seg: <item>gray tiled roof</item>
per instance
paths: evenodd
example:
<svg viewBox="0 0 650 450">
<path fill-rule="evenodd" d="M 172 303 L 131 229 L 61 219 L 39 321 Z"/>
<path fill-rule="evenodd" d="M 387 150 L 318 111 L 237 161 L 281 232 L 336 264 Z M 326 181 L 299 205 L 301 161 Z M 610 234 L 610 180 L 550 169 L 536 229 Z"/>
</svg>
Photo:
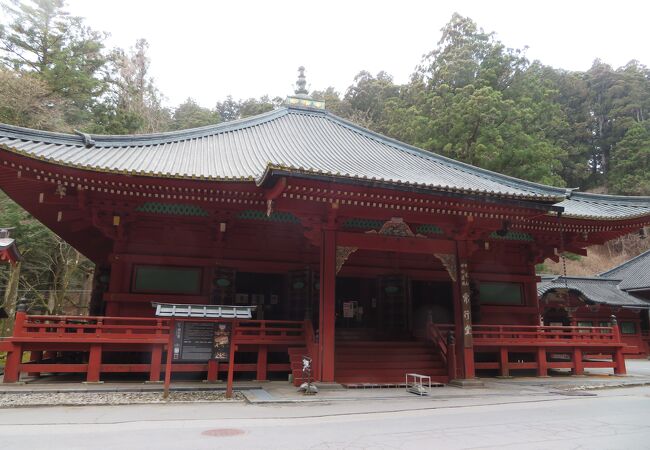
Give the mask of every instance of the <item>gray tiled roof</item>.
<svg viewBox="0 0 650 450">
<path fill-rule="evenodd" d="M 542 281 L 537 285 L 537 289 L 539 297 L 555 289 L 564 289 L 566 286 L 571 291 L 577 292 L 590 301 L 594 303 L 616 306 L 650 308 L 650 303 L 632 296 L 622 290 L 618 286 L 620 280 L 616 279 L 609 279 L 594 277 L 568 277 L 558 276 L 550 279 L 543 276 Z"/>
<path fill-rule="evenodd" d="M 650 198 L 635 198 L 596 196 L 529 182 L 502 175 L 455 161 L 382 136 L 324 111 L 291 107 L 277 110 L 247 119 L 184 131 L 136 136 L 87 136 L 52 133 L 0 125 L 0 148 L 51 163 L 88 170 L 147 176 L 230 181 L 253 181 L 260 185 L 273 175 L 312 176 L 374 183 L 386 186 L 410 186 L 428 190 L 464 193 L 537 201 L 550 204 L 559 202 L 565 209 L 565 216 L 614 219 L 650 216 Z"/>
<path fill-rule="evenodd" d="M 626 219 L 650 215 L 650 197 L 632 197 L 605 195 L 576 192 L 572 192 L 570 198 L 556 205 L 565 208 L 564 217 L 575 217 L 599 219 L 603 218 L 610 219 Z"/>
<path fill-rule="evenodd" d="M 621 280 L 619 287 L 623 290 L 639 290 L 650 289 L 650 250 L 641 254 L 608 271 L 601 273 L 599 277 Z"/>
</svg>

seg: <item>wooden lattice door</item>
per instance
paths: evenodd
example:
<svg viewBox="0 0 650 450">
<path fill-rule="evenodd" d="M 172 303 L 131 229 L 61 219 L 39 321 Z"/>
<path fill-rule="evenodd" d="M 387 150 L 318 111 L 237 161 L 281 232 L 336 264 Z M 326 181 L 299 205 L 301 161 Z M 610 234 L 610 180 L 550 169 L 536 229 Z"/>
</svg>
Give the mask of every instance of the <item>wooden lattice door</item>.
<svg viewBox="0 0 650 450">
<path fill-rule="evenodd" d="M 289 320 L 313 320 L 317 317 L 318 307 L 318 290 L 319 286 L 318 273 L 308 268 L 289 272 L 288 277 L 288 291 L 286 312 Z"/>
<path fill-rule="evenodd" d="M 401 335 L 406 333 L 409 328 L 409 303 L 410 295 L 409 282 L 408 278 L 402 275 L 380 276 L 378 286 L 379 290 L 378 295 L 378 330 L 381 334 L 392 335 Z"/>
</svg>

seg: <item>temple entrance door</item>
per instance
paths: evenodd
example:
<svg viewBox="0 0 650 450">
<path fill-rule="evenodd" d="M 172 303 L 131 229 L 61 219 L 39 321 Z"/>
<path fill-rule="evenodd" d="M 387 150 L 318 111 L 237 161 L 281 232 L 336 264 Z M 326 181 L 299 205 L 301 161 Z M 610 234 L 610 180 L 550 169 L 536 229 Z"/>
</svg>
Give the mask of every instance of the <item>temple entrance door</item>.
<svg viewBox="0 0 650 450">
<path fill-rule="evenodd" d="M 318 273 L 307 268 L 301 270 L 291 271 L 288 275 L 288 291 L 285 317 L 290 320 L 311 320 L 313 321 L 318 311 L 318 292 L 319 286 Z"/>
<path fill-rule="evenodd" d="M 377 325 L 377 307 L 376 290 L 377 280 L 373 278 L 339 277 L 336 283 L 336 309 L 337 313 L 336 326 L 337 337 L 341 339 L 354 340 L 371 340 L 375 338 Z"/>
<path fill-rule="evenodd" d="M 453 286 L 451 282 L 437 281 L 411 280 L 411 296 L 413 324 L 412 330 L 414 337 L 421 339 L 425 339 L 427 335 L 426 329 L 429 316 L 433 322 L 437 324 L 454 324 Z"/>
<path fill-rule="evenodd" d="M 389 338 L 403 338 L 410 335 L 411 316 L 410 293 L 410 284 L 408 278 L 402 275 L 393 275 L 379 278 L 378 284 L 377 321 L 378 333 L 384 337 Z"/>
</svg>

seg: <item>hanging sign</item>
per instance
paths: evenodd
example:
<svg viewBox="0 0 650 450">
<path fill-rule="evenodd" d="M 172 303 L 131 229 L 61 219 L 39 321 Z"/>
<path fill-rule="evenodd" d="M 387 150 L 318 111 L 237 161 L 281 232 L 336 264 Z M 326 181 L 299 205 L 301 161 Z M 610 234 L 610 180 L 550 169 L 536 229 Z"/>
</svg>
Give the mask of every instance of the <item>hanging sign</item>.
<svg viewBox="0 0 650 450">
<path fill-rule="evenodd" d="M 346 318 L 354 318 L 356 309 L 357 303 L 356 301 L 351 301 L 347 302 L 343 302 L 343 317 Z"/>
<path fill-rule="evenodd" d="M 460 264 L 460 284 L 461 306 L 463 330 L 463 342 L 465 348 L 471 348 L 473 344 L 472 326 L 471 307 L 471 294 L 469 280 L 468 264 L 464 262 Z"/>
</svg>

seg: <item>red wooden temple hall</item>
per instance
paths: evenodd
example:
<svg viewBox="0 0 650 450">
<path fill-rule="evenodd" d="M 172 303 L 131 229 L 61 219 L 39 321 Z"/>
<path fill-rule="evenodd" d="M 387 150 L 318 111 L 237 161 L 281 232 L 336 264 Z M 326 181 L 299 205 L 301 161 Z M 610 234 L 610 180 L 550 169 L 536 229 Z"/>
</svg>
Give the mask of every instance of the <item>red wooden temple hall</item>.
<svg viewBox="0 0 650 450">
<path fill-rule="evenodd" d="M 476 371 L 501 374 L 520 369 L 536 370 L 541 374 L 554 367 L 568 367 L 581 374 L 586 352 L 612 354 L 611 368 L 623 373 L 617 327 L 558 341 L 552 330 L 540 326 L 535 265 L 564 251 L 585 255 L 586 247 L 650 226 L 650 198 L 596 195 L 524 181 L 461 163 L 385 137 L 334 115 L 308 96 L 301 76 L 295 96 L 289 97 L 285 106 L 258 116 L 191 130 L 135 136 L 68 135 L 0 125 L 0 189 L 96 264 L 96 286 L 92 296 L 91 315 L 80 329 L 77 320 L 20 314 L 14 336 L 1 343 L 10 353 L 5 381 L 15 381 L 22 372 L 85 371 L 93 381 L 109 372 L 145 372 L 154 380 L 160 379 L 169 328 L 166 319 L 154 318 L 153 302 L 174 304 L 256 306 L 254 318 L 233 322 L 234 371 L 264 379 L 271 373 L 286 374 L 295 368 L 295 355 L 307 354 L 313 358 L 314 377 L 324 382 L 397 381 L 407 370 L 430 375 L 439 380 L 475 378 Z M 174 361 L 172 372 L 210 371 L 207 355 L 204 360 Z M 574 362 L 564 366 L 547 356 L 561 343 Z M 65 351 L 85 354 L 74 364 L 52 366 Z M 28 350 L 39 357 L 23 364 L 18 355 Z M 209 375 L 210 379 L 224 372 L 219 364 Z M 140 330 L 120 334 L 129 323 Z"/>
</svg>

